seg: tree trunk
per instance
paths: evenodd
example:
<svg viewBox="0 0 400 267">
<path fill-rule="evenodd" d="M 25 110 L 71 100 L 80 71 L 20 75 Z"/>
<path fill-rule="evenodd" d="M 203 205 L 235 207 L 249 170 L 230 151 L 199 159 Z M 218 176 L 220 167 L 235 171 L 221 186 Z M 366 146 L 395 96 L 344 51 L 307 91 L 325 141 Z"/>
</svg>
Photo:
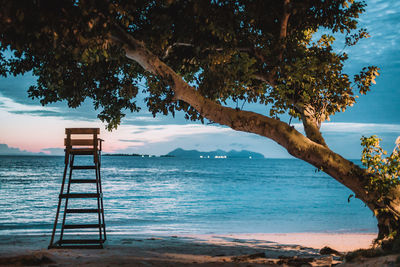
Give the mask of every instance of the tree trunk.
<svg viewBox="0 0 400 267">
<path fill-rule="evenodd" d="M 370 175 L 363 169 L 329 149 L 322 137 L 315 134 L 316 129 L 312 129 L 312 140 L 282 121 L 249 111 L 238 110 L 223 106 L 203 96 L 193 87 L 188 84 L 175 72 L 145 47 L 143 43 L 135 39 L 127 33 L 119 32 L 118 41 L 122 42 L 127 57 L 137 62 L 147 71 L 162 78 L 169 83 L 174 93 L 176 100 L 181 100 L 191 105 L 204 117 L 219 124 L 228 126 L 235 130 L 257 134 L 271 139 L 287 149 L 290 154 L 297 158 L 305 161 L 328 174 L 354 192 L 356 197 L 363 201 L 377 217 L 379 233 L 377 243 L 387 248 L 392 248 L 395 240 L 400 240 L 400 186 L 394 188 L 384 201 L 379 201 L 378 193 L 369 191 L 366 188 L 370 180 Z"/>
<path fill-rule="evenodd" d="M 400 251 L 400 186 L 396 186 L 398 187 L 393 188 L 390 192 L 382 201 L 378 202 L 382 205 L 374 211 L 378 221 L 378 230 L 379 230 L 377 239 L 375 241 L 375 246 L 381 247 L 385 250 Z"/>
</svg>

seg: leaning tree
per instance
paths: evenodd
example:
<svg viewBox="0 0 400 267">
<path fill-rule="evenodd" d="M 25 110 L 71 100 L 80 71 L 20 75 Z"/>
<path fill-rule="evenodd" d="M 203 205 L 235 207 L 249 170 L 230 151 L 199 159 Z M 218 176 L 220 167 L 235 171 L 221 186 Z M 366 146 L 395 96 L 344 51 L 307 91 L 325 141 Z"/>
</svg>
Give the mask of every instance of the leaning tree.
<svg viewBox="0 0 400 267">
<path fill-rule="evenodd" d="M 145 88 L 147 108 L 155 115 L 159 113 L 166 114 L 184 111 L 186 119 L 202 121 L 206 119 L 237 130 L 256 134 L 272 139 L 295 157 L 305 161 L 325 172 L 350 189 L 368 206 L 377 218 L 379 231 L 377 243 L 388 249 L 399 248 L 400 232 L 400 211 L 399 156 L 395 153 L 385 159 L 377 137 L 364 138 L 363 169 L 330 149 L 320 131 L 321 124 L 337 113 L 356 103 L 355 93 L 366 94 L 378 75 L 378 67 L 368 66 L 352 78 L 342 70 L 348 55 L 333 51 L 334 35 L 342 35 L 346 46 L 356 45 L 359 40 L 368 36 L 366 29 L 357 29 L 357 18 L 364 10 L 366 2 L 353 0 L 169 0 L 96 1 L 92 0 L 22 0 L 18 1 L 1 1 L 0 22 L 0 75 L 16 75 L 31 72 L 39 79 L 28 91 L 31 98 L 39 98 L 43 105 L 65 99 L 70 107 L 77 107 L 87 98 L 91 98 L 101 120 L 107 122 L 109 130 L 118 126 L 127 111 L 140 111 L 135 101 L 140 86 Z M 269 116 L 229 106 L 238 101 L 264 105 Z M 284 113 L 302 121 L 305 135 L 279 119 Z"/>
</svg>

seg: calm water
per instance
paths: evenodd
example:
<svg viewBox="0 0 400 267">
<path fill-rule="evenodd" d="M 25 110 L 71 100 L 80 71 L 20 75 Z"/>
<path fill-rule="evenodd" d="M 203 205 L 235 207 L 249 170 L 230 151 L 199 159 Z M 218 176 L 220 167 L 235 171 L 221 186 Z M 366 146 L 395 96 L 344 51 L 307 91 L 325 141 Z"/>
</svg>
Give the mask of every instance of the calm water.
<svg viewBox="0 0 400 267">
<path fill-rule="evenodd" d="M 376 232 L 376 222 L 371 213 L 359 200 L 353 198 L 349 204 L 347 201 L 350 191 L 324 173 L 315 172 L 315 168 L 299 160 L 283 159 L 189 159 L 165 158 L 103 157 L 102 168 L 105 214 L 108 233 L 127 233 L 177 234 L 192 233 L 243 233 L 306 232 Z M 54 219 L 64 164 L 63 157 L 16 157 L 0 156 L 0 234 L 50 233 Z M 92 214 L 87 217 L 69 217 L 70 222 L 90 222 Z M 71 192 L 80 192 L 91 189 L 78 184 L 71 188 Z M 93 170 L 82 171 L 77 169 L 74 174 L 87 177 L 92 175 Z M 70 208 L 78 207 L 81 200 L 72 199 Z M 95 205 L 87 200 L 86 205 Z"/>
</svg>

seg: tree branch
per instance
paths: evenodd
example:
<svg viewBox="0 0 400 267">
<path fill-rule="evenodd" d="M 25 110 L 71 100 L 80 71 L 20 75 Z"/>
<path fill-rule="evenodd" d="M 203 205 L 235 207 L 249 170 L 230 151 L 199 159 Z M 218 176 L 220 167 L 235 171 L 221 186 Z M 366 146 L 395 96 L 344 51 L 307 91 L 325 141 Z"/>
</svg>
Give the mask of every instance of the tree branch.
<svg viewBox="0 0 400 267">
<path fill-rule="evenodd" d="M 255 73 L 253 76 L 255 79 L 269 84 L 272 86 L 274 85 L 273 81 L 268 80 L 270 77 L 262 73 Z"/>
<path fill-rule="evenodd" d="M 310 105 L 304 105 L 296 104 L 295 106 L 298 111 L 300 112 L 302 121 L 306 135 L 309 139 L 313 141 L 326 147 L 328 147 L 320 131 L 321 121 L 318 121 L 315 115 L 315 113 L 314 108 Z"/>
<path fill-rule="evenodd" d="M 277 51 L 277 55 L 276 57 L 278 62 L 282 62 L 283 58 L 283 55 L 286 48 L 286 41 L 288 26 L 289 19 L 291 14 L 290 14 L 289 10 L 290 0 L 283 0 L 283 10 L 282 15 L 280 21 L 280 26 L 278 39 L 276 43 L 275 50 Z M 270 81 L 270 85 L 273 86 L 275 85 L 274 78 L 275 77 L 278 70 L 278 66 L 276 66 L 280 64 L 274 65 L 267 75 L 267 80 Z M 257 57 L 257 53 L 255 50 L 256 55 Z M 265 62 L 264 60 L 261 61 Z"/>
<path fill-rule="evenodd" d="M 247 52 L 258 59 L 263 63 L 267 63 L 267 61 L 264 56 L 260 53 L 258 52 L 256 48 L 244 47 L 237 47 L 239 48 L 234 48 L 238 51 L 243 52 Z M 186 43 L 179 42 L 175 43 L 171 44 L 173 45 L 168 46 L 162 58 L 164 60 L 168 57 L 175 47 L 196 47 L 192 44 L 190 43 Z M 272 86 L 275 84 L 273 80 L 271 75 L 269 75 L 261 73 L 258 73 L 252 77 L 256 79 L 263 82 L 267 83 Z M 205 48 L 201 51 L 222 51 L 226 48 Z"/>
<path fill-rule="evenodd" d="M 279 50 L 278 56 L 278 60 L 281 61 L 282 61 L 283 57 L 283 53 L 286 47 L 286 42 L 285 40 L 287 36 L 287 30 L 289 18 L 290 17 L 289 8 L 290 0 L 283 0 L 283 11 L 280 22 L 280 28 L 278 44 L 279 46 L 278 50 Z"/>
<path fill-rule="evenodd" d="M 176 43 L 171 44 L 173 45 L 168 46 L 162 58 L 163 59 L 167 58 L 173 49 L 173 48 L 181 46 L 186 47 L 194 47 L 196 46 L 190 43 L 184 43 L 178 42 Z M 218 47 L 220 48 L 206 48 L 202 49 L 203 53 L 205 51 L 222 51 L 226 49 L 227 48 Z M 236 50 L 242 52 L 252 52 L 252 50 L 251 48 L 243 47 L 237 47 Z"/>
<path fill-rule="evenodd" d="M 162 58 L 163 59 L 167 58 L 174 47 L 178 46 L 193 47 L 194 47 L 194 45 L 189 43 L 184 43 L 178 42 L 173 44 L 169 46 L 168 46 Z"/>
<path fill-rule="evenodd" d="M 309 163 L 322 170 L 350 189 L 373 210 L 375 207 L 372 200 L 374 196 L 366 191 L 365 186 L 366 180 L 362 177 L 366 177 L 365 171 L 352 162 L 345 159 L 332 151 L 327 147 L 311 140 L 284 122 L 257 113 L 225 107 L 203 96 L 194 88 L 188 84 L 176 73 L 168 66 L 148 50 L 143 43 L 135 39 L 127 33 L 118 40 L 127 40 L 122 44 L 128 58 L 133 60 L 139 64 L 147 71 L 162 78 L 169 83 L 174 93 L 177 100 L 183 101 L 189 104 L 194 108 L 204 117 L 219 124 L 228 126 L 235 130 L 257 134 L 271 139 L 287 149 L 290 154 Z"/>
</svg>

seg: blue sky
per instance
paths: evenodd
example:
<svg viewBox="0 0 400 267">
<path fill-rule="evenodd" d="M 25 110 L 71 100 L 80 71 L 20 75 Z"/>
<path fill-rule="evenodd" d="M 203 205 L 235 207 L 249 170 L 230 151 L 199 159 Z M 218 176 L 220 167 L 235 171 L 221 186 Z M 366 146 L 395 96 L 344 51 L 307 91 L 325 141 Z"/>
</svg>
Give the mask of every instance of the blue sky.
<svg viewBox="0 0 400 267">
<path fill-rule="evenodd" d="M 246 149 L 262 153 L 267 157 L 283 158 L 290 157 L 285 150 L 270 140 L 253 134 L 238 132 L 219 125 L 202 125 L 184 120 L 182 113 L 174 117 L 161 115 L 155 119 L 144 109 L 139 113 L 129 113 L 123 121 L 119 129 L 107 133 L 103 125 L 97 118 L 90 101 L 77 109 L 68 109 L 65 103 L 58 103 L 43 108 L 37 100 L 28 99 L 27 88 L 35 82 L 35 77 L 26 75 L 16 77 L 0 78 L 0 120 L 2 125 L 0 132 L 0 154 L 16 153 L 20 151 L 51 154 L 62 152 L 64 127 L 100 127 L 105 141 L 105 151 L 116 153 L 146 153 L 158 155 L 166 153 L 178 147 L 205 151 L 217 149 L 236 150 Z M 323 124 L 321 130 L 329 146 L 335 151 L 349 158 L 359 158 L 361 152 L 360 139 L 363 135 L 368 136 L 376 134 L 383 139 L 382 144 L 386 150 L 392 151 L 396 137 L 400 134 L 400 1 L 392 0 L 369 0 L 367 10 L 360 18 L 360 26 L 367 28 L 371 37 L 360 42 L 357 46 L 345 49 L 350 58 L 346 64 L 346 70 L 351 74 L 355 74 L 364 66 L 377 65 L 381 70 L 376 84 L 367 96 L 360 96 L 357 103 L 345 112 L 332 116 L 331 121 Z M 263 107 L 248 104 L 245 109 L 267 114 L 267 110 Z M 342 49 L 343 43 L 337 42 L 338 51 Z M 295 127 L 302 131 L 301 124 L 295 123 Z"/>
</svg>

